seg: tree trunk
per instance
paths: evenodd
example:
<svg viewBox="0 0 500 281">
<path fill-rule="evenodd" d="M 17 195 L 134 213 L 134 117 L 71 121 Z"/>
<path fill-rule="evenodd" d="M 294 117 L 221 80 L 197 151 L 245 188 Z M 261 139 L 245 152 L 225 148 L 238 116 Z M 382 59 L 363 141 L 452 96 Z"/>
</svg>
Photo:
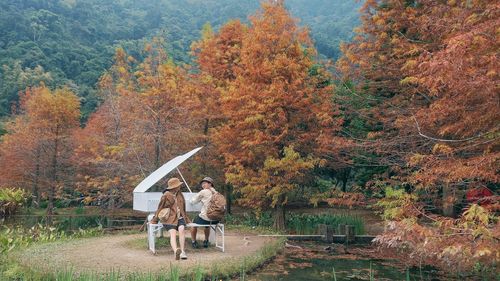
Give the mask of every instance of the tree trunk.
<svg viewBox="0 0 500 281">
<path fill-rule="evenodd" d="M 58 156 L 57 158 L 59 141 L 58 137 L 59 129 L 60 128 L 56 128 L 56 133 L 54 143 L 54 150 L 52 162 L 52 181 L 48 196 L 47 217 L 47 223 L 48 225 L 52 225 L 52 218 L 54 205 L 54 201 L 55 193 L 57 186 L 57 180 L 58 180 L 57 176 Z"/>
<path fill-rule="evenodd" d="M 273 226 L 275 230 L 279 230 L 281 231 L 285 230 L 285 208 L 283 205 L 279 204 L 274 208 L 274 222 Z"/>
<path fill-rule="evenodd" d="M 39 205 L 40 199 L 38 183 L 40 174 L 40 147 L 38 147 L 36 153 L 36 159 L 35 176 L 33 185 L 32 192 L 34 199 L 32 202 L 32 206 L 38 207 Z"/>
<path fill-rule="evenodd" d="M 48 196 L 47 215 L 47 223 L 48 225 L 52 225 L 53 221 L 52 220 L 53 215 L 54 203 L 55 187 L 53 186 L 51 186 L 49 190 Z"/>
<path fill-rule="evenodd" d="M 209 118 L 206 118 L 204 123 L 203 130 L 203 134 L 205 137 L 204 146 L 207 147 L 209 143 L 209 139 L 208 132 L 209 128 L 210 120 Z M 206 161 L 202 161 L 201 163 L 202 167 L 201 168 L 201 172 L 203 175 L 207 175 L 207 170 L 208 172 Z M 209 155 L 204 151 L 202 151 L 203 155 Z M 227 198 L 226 199 L 227 201 Z"/>
<path fill-rule="evenodd" d="M 115 208 L 115 198 L 114 194 L 115 194 L 113 190 L 115 188 L 112 188 L 109 193 L 108 196 L 109 196 L 108 205 L 108 210 L 113 211 Z"/>
<path fill-rule="evenodd" d="M 443 187 L 442 199 L 443 201 L 443 215 L 449 217 L 454 217 L 454 209 L 455 195 L 452 190 L 452 187 L 451 189 L 447 183 Z"/>
<path fill-rule="evenodd" d="M 155 169 L 158 169 L 160 166 L 160 159 L 161 147 L 160 132 L 159 134 L 160 130 L 161 123 L 159 118 L 158 116 L 157 123 L 156 134 L 154 139 L 155 145 Z"/>
<path fill-rule="evenodd" d="M 342 191 L 345 192 L 347 191 L 347 183 L 349 178 L 350 172 L 350 168 L 344 168 L 342 174 Z"/>
<path fill-rule="evenodd" d="M 226 184 L 225 187 L 226 206 L 226 210 L 228 214 L 231 214 L 232 198 L 232 185 L 228 184 Z"/>
</svg>

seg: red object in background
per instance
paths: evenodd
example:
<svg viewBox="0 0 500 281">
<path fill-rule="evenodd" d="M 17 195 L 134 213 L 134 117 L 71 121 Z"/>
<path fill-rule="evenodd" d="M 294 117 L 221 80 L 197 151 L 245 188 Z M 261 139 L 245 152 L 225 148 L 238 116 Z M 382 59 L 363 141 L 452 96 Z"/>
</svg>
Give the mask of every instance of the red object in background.
<svg viewBox="0 0 500 281">
<path fill-rule="evenodd" d="M 492 200 L 494 193 L 489 189 L 485 187 L 480 187 L 469 190 L 466 194 L 466 198 L 467 202 L 471 204 L 473 203 L 477 203 L 480 205 L 487 205 L 492 204 Z"/>
</svg>

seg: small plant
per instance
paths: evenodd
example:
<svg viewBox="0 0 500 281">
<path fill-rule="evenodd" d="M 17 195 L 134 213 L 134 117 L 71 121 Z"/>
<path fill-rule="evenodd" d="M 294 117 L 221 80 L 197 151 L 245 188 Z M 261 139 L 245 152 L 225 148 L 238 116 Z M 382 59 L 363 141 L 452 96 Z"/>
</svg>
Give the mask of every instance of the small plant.
<svg viewBox="0 0 500 281">
<path fill-rule="evenodd" d="M 202 267 L 198 264 L 196 268 L 195 269 L 194 275 L 193 277 L 193 281 L 200 281 L 204 280 L 204 272 L 203 267 Z"/>
<path fill-rule="evenodd" d="M 27 200 L 27 193 L 21 189 L 17 188 L 0 188 L 0 218 L 9 216 L 15 213 L 18 209 L 24 205 Z"/>
<path fill-rule="evenodd" d="M 74 274 L 72 269 L 67 269 L 65 270 L 64 270 L 56 272 L 55 277 L 56 280 L 59 281 L 69 281 L 73 280 L 73 274 Z"/>
<path fill-rule="evenodd" d="M 372 261 L 370 261 L 370 272 L 369 270 L 370 277 L 370 281 L 374 281 L 375 280 L 374 278 L 374 274 L 372 266 Z"/>
<path fill-rule="evenodd" d="M 240 281 L 244 281 L 246 276 L 246 259 L 244 259 L 242 264 L 241 266 L 240 277 Z"/>
<path fill-rule="evenodd" d="M 180 271 L 179 267 L 175 266 L 172 266 L 172 263 L 170 266 L 170 276 L 169 280 L 172 281 L 179 281 L 180 279 Z"/>
</svg>

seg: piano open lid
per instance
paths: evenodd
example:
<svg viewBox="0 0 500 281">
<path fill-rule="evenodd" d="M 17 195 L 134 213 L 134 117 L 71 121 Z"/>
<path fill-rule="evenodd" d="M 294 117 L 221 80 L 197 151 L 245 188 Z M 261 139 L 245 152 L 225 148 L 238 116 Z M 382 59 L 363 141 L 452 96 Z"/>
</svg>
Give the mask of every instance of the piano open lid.
<svg viewBox="0 0 500 281">
<path fill-rule="evenodd" d="M 187 153 L 176 157 L 166 163 L 151 174 L 147 177 L 138 185 L 136 187 L 133 192 L 136 193 L 140 193 L 145 192 L 160 180 L 173 170 L 177 168 L 181 164 L 196 153 L 204 147 L 199 147 Z"/>
</svg>

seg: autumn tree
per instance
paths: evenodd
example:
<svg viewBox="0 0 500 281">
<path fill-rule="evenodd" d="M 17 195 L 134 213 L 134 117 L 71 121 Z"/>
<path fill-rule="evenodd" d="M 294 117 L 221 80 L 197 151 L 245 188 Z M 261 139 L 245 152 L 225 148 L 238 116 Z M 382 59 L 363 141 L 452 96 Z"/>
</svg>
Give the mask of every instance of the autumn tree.
<svg viewBox="0 0 500 281">
<path fill-rule="evenodd" d="M 87 123 L 86 127 L 78 131 L 75 135 L 77 142 L 77 146 L 73 159 L 77 169 L 76 185 L 79 191 L 87 196 L 85 202 L 89 203 L 97 199 L 102 201 L 104 205 L 109 205 L 110 209 L 121 206 L 124 202 L 130 201 L 131 195 L 123 191 L 123 187 L 138 179 L 134 175 L 135 169 L 133 169 L 125 149 L 125 144 L 121 143 L 122 138 L 119 138 L 124 132 L 123 126 L 121 122 L 123 122 L 119 112 L 115 111 L 119 105 L 113 104 L 109 100 L 99 107 L 98 111 L 92 114 Z"/>
<path fill-rule="evenodd" d="M 0 165 L 2 172 L 2 176 L 0 179 L 0 186 L 4 187 L 11 186 L 19 187 L 29 191 L 32 195 L 32 203 L 38 205 L 40 197 L 40 184 L 42 184 L 44 174 L 41 165 L 41 145 L 36 138 L 33 138 L 31 129 L 29 126 L 29 121 L 25 115 L 19 114 L 7 121 L 5 127 L 7 133 L 2 138 L 0 144 Z"/>
<path fill-rule="evenodd" d="M 322 141 L 326 141 L 333 133 L 340 121 L 333 119 L 334 108 L 331 102 L 332 87 L 321 84 L 317 76 L 311 74 L 315 53 L 306 30 L 299 27 L 283 6 L 281 1 L 273 3 L 264 3 L 260 12 L 250 18 L 251 25 L 242 37 L 238 67 L 234 68 L 234 78 L 222 92 L 220 102 L 222 111 L 226 120 L 214 133 L 214 138 L 225 159 L 227 181 L 235 186 L 242 196 L 240 203 L 253 207 L 260 211 L 271 206 L 275 214 L 275 227 L 283 230 L 285 221 L 285 209 L 290 194 L 300 186 L 313 167 L 321 161 L 317 152 Z"/>
<path fill-rule="evenodd" d="M 238 20 L 232 20 L 221 27 L 219 31 L 215 33 L 208 23 L 203 27 L 200 40 L 192 44 L 192 51 L 195 56 L 199 71 L 193 75 L 192 80 L 195 86 L 195 90 L 200 102 L 200 107 L 194 112 L 202 121 L 202 143 L 205 148 L 199 153 L 202 158 L 200 174 L 209 175 L 215 179 L 218 187 L 226 196 L 228 212 L 231 212 L 232 199 L 233 195 L 233 188 L 231 184 L 223 184 L 226 182 L 224 172 L 224 160 L 214 138 L 217 128 L 223 124 L 226 120 L 224 113 L 221 109 L 221 96 L 223 92 L 227 90 L 231 82 L 233 82 L 236 76 L 236 70 L 240 68 L 242 39 L 247 27 Z"/>
<path fill-rule="evenodd" d="M 494 41 L 498 6 L 488 1 L 456 1 L 445 3 L 402 1 L 368 1 L 363 8 L 363 24 L 354 42 L 343 47 L 345 55 L 338 65 L 348 77 L 358 80 L 365 79 L 361 84 L 366 88 L 367 99 L 379 99 L 379 105 L 375 109 L 379 121 L 383 122 L 384 130 L 378 134 L 380 140 L 392 134 L 397 138 L 396 142 L 378 142 L 385 150 L 389 145 L 401 151 L 399 162 L 401 166 L 409 163 L 415 167 L 417 172 L 413 177 L 415 184 L 422 186 L 443 185 L 471 187 L 499 180 L 495 165 L 498 161 L 498 140 L 496 136 L 500 114 L 495 86 L 498 79 L 498 59 L 495 52 L 499 44 Z"/>
<path fill-rule="evenodd" d="M 201 124 L 195 117 L 194 109 L 200 107 L 192 85 L 185 70 L 177 66 L 168 58 L 162 40 L 156 39 L 145 47 L 146 58 L 139 63 L 119 48 L 116 53 L 114 66 L 101 78 L 100 89 L 104 102 L 90 118 L 86 128 L 82 130 L 76 159 L 80 159 L 79 188 L 87 194 L 105 200 L 110 208 L 130 201 L 133 187 L 143 178 L 181 152 L 187 151 L 200 143 L 198 135 Z"/>
<path fill-rule="evenodd" d="M 152 157 L 148 157 L 144 153 L 144 159 L 154 160 L 146 164 L 149 170 L 158 168 L 167 160 L 177 155 L 178 151 L 187 151 L 198 143 L 199 128 L 201 124 L 195 117 L 195 109 L 199 108 L 199 102 L 187 73 L 185 69 L 175 65 L 173 61 L 168 59 L 165 49 L 158 40 L 147 46 L 146 51 L 148 55 L 135 72 L 139 94 L 136 106 L 133 111 L 135 120 L 133 129 L 137 138 L 136 142 L 142 146 L 153 149 Z"/>
<path fill-rule="evenodd" d="M 54 201 L 57 192 L 61 191 L 66 184 L 70 173 L 71 166 L 69 162 L 73 147 L 72 132 L 79 126 L 80 110 L 80 103 L 76 95 L 64 88 L 52 91 L 43 85 L 38 87 L 27 90 L 22 97 L 19 113 L 8 128 L 8 132 L 2 143 L 2 166 L 5 166 L 6 178 L 15 175 L 18 181 L 24 182 L 23 186 L 26 188 L 26 183 L 31 182 L 34 195 L 38 197 L 38 190 L 45 192 L 48 199 L 47 214 L 50 220 L 54 206 Z"/>
<path fill-rule="evenodd" d="M 39 132 L 38 138 L 43 144 L 43 148 L 48 154 L 49 160 L 45 165 L 49 165 L 50 183 L 48 189 L 48 201 L 47 212 L 49 219 L 52 214 L 56 192 L 64 186 L 64 180 L 68 175 L 67 170 L 69 166 L 69 159 L 72 153 L 72 131 L 79 126 L 80 112 L 80 103 L 77 97 L 73 93 L 66 89 L 60 89 L 56 90 L 52 93 L 49 89 L 42 87 L 34 90 L 33 95 L 27 102 L 26 111 L 34 125 L 35 132 Z"/>
<path fill-rule="evenodd" d="M 481 186 L 491 187 L 494 191 L 499 181 L 498 166 L 500 158 L 498 137 L 500 113 L 498 90 L 498 30 L 500 6 L 492 1 L 411 1 L 387 0 L 383 1 L 367 1 L 362 8 L 362 24 L 353 42 L 343 46 L 344 57 L 337 64 L 346 78 L 359 84 L 358 90 L 372 106 L 368 111 L 378 124 L 365 140 L 357 140 L 362 147 L 378 154 L 381 163 L 390 167 L 393 184 L 405 187 L 416 195 L 432 197 L 434 204 L 443 202 L 443 214 L 453 216 L 453 207 L 467 190 Z M 461 251 L 454 251 L 445 243 L 434 243 L 436 255 L 450 259 L 461 259 Z M 493 258 L 494 252 L 473 248 L 467 254 L 468 266 L 486 255 Z M 434 229 L 419 224 L 414 220 L 412 226 L 430 240 Z M 444 218 L 438 218 L 442 226 L 452 232 L 462 227 Z M 464 231 L 457 233 L 457 241 L 471 239 L 474 231 Z M 482 219 L 482 226 L 492 227 L 492 221 Z M 414 248 L 423 247 L 426 240 L 422 238 Z M 485 239 L 499 234 L 493 227 L 493 235 L 484 235 Z M 393 234 L 404 230 L 396 227 Z"/>
</svg>

